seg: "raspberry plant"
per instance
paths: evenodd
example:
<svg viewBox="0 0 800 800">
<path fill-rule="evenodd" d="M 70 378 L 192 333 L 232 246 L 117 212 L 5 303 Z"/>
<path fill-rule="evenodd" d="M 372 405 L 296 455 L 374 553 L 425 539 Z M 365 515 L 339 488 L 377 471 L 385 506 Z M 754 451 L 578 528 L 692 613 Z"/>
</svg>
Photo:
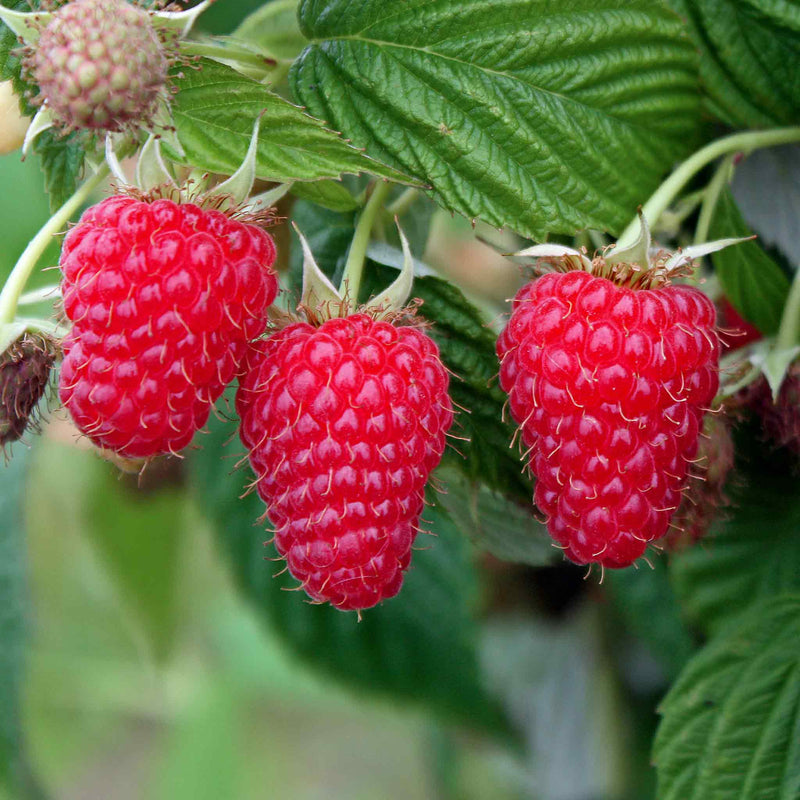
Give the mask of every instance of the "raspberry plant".
<svg viewBox="0 0 800 800">
<path fill-rule="evenodd" d="M 22 797 L 41 794 L 36 741 L 26 741 L 23 678 L 26 630 L 23 496 L 47 506 L 61 490 L 42 481 L 59 437 L 101 485 L 110 524 L 89 532 L 160 665 L 174 659 L 177 639 L 158 626 L 177 588 L 175 531 L 185 523 L 146 516 L 175 491 L 215 533 L 215 559 L 233 574 L 238 592 L 293 654 L 348 686 L 415 703 L 490 740 L 533 772 L 516 780 L 515 795 L 546 798 L 777 799 L 800 797 L 798 605 L 800 601 L 797 374 L 800 361 L 800 280 L 796 278 L 797 153 L 800 140 L 800 25 L 794 4 L 751 0 L 405 0 L 280 0 L 172 5 L 84 0 L 42 4 L 19 1 L 0 5 L 0 80 L 19 108 L 4 109 L 2 148 L 36 157 L 52 212 L 6 272 L 0 293 L 0 442 L 6 449 L 0 540 L 0 785 Z M 458 224 L 476 269 L 502 257 L 517 297 L 502 304 L 485 284 L 442 268 L 442 244 Z M 119 468 L 136 474 L 135 504 L 106 478 Z M 462 783 L 470 747 L 443 727 L 448 751 L 462 753 Z M 88 488 L 72 486 L 69 503 L 99 509 Z M 746 338 L 718 327 L 722 316 L 750 327 Z M 598 752 L 587 730 L 603 730 L 604 758 Z"/>
</svg>

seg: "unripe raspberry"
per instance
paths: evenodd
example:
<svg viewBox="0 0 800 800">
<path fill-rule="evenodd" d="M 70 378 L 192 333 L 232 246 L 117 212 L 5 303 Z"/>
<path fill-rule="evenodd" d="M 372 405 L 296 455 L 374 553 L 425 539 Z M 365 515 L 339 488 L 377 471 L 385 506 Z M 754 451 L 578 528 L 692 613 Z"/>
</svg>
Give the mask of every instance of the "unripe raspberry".
<svg viewBox="0 0 800 800">
<path fill-rule="evenodd" d="M 670 285 L 655 289 L 630 289 L 584 270 L 547 274 L 522 288 L 515 299 L 512 315 L 497 344 L 502 363 L 499 381 L 509 396 L 510 413 L 521 426 L 522 440 L 530 455 L 530 466 L 537 479 L 534 501 L 547 518 L 548 530 L 570 559 L 579 564 L 596 563 L 609 567 L 626 567 L 643 554 L 649 543 L 665 535 L 685 489 L 688 464 L 695 458 L 702 417 L 717 391 L 719 346 L 715 331 L 715 310 L 710 300 L 695 288 Z"/>
<path fill-rule="evenodd" d="M 26 333 L 9 347 L 0 357 L 0 448 L 20 439 L 33 420 L 36 409 L 46 390 L 49 380 L 50 373 L 56 357 L 56 349 L 54 343 L 44 336 Z"/>
<path fill-rule="evenodd" d="M 779 389 L 777 398 L 773 400 L 772 392 L 766 378 L 762 376 L 737 395 L 736 401 L 739 406 L 752 412 L 756 418 L 760 420 L 765 437 L 773 446 L 786 448 L 796 456 L 800 456 L 800 362 L 794 362 L 788 369 Z"/>
<path fill-rule="evenodd" d="M 123 0 L 72 0 L 55 12 L 26 61 L 27 68 L 40 88 L 42 98 L 61 126 L 70 129 L 85 128 L 102 131 L 119 131 L 128 127 L 146 125 L 151 119 L 167 78 L 168 61 L 162 44 L 146 10 Z"/>
<path fill-rule="evenodd" d="M 667 548 L 674 551 L 691 545 L 706 535 L 712 523 L 719 519 L 729 501 L 726 491 L 726 485 L 734 465 L 735 451 L 728 418 L 722 415 L 707 414 L 704 420 L 703 430 L 700 437 L 697 455 L 689 467 L 687 489 L 666 539 Z"/>
<path fill-rule="evenodd" d="M 251 347 L 247 372 L 241 380 L 236 402 L 241 421 L 240 434 L 257 477 L 257 488 L 275 528 L 275 546 L 291 572 L 315 601 L 327 601 L 341 610 L 365 609 L 397 594 L 409 563 L 424 501 L 424 487 L 441 458 L 454 412 L 447 392 L 449 380 L 433 341 L 417 327 L 397 326 L 363 313 L 327 320 L 318 328 L 304 322 L 294 323 Z"/>
<path fill-rule="evenodd" d="M 75 324 L 63 341 L 64 355 L 60 379 L 60 397 L 79 429 L 98 445 L 127 458 L 142 458 L 182 450 L 206 421 L 212 407 L 228 383 L 239 373 L 248 342 L 262 333 L 266 326 L 266 310 L 277 294 L 277 280 L 270 267 L 276 255 L 272 238 L 257 226 L 240 222 L 218 211 L 164 199 L 147 202 L 116 195 L 87 210 L 67 236 L 61 254 L 63 304 L 66 316 Z"/>
</svg>

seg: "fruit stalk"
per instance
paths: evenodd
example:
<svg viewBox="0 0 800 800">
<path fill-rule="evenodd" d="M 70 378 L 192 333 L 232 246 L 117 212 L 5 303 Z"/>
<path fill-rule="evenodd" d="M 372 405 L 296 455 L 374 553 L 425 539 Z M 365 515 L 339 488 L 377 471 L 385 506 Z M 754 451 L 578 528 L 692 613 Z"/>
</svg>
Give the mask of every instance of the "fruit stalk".
<svg viewBox="0 0 800 800">
<path fill-rule="evenodd" d="M 375 185 L 371 195 L 360 216 L 357 224 L 344 270 L 340 290 L 342 295 L 349 294 L 353 303 L 357 304 L 360 285 L 367 250 L 377 216 L 383 205 L 393 185 L 388 182 L 379 180 Z"/>
<path fill-rule="evenodd" d="M 800 141 L 800 126 L 763 131 L 752 131 L 730 135 L 710 143 L 695 153 L 678 167 L 661 185 L 645 204 L 642 209 L 643 215 L 653 227 L 661 215 L 696 173 L 716 159 L 729 153 L 742 152 L 747 154 L 757 149 L 791 143 Z M 629 224 L 618 239 L 618 247 L 625 246 L 635 239 L 639 230 L 639 219 L 637 215 Z"/>
</svg>

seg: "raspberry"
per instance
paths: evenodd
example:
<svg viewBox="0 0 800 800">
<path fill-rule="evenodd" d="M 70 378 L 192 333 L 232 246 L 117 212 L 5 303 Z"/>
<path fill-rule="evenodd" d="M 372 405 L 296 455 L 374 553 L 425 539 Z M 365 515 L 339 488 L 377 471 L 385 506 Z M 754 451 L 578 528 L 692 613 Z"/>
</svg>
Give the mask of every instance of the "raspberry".
<svg viewBox="0 0 800 800">
<path fill-rule="evenodd" d="M 400 327 L 359 312 L 344 318 L 333 318 L 316 327 L 304 322 L 294 323 L 252 346 L 247 370 L 236 397 L 241 423 L 240 434 L 258 479 L 256 485 L 275 527 L 275 546 L 291 572 L 315 601 L 327 601 L 341 610 L 363 610 L 397 594 L 410 561 L 411 549 L 424 503 L 424 487 L 432 470 L 439 464 L 445 445 L 445 435 L 453 419 L 447 376 L 434 341 L 415 327 Z"/>
<path fill-rule="evenodd" d="M 800 456 L 800 362 L 795 362 L 789 366 L 778 391 L 777 397 L 773 399 L 772 391 L 767 380 L 763 375 L 737 394 L 735 401 L 741 408 L 749 410 L 760 422 L 766 440 L 774 447 L 785 448 L 796 457 Z"/>
<path fill-rule="evenodd" d="M 725 489 L 735 462 L 734 442 L 727 417 L 707 415 L 705 419 L 696 457 L 688 470 L 689 478 L 688 489 L 673 521 L 672 527 L 665 540 L 668 550 L 676 551 L 692 545 L 707 534 L 712 523 L 725 514 L 730 501 Z"/>
<path fill-rule="evenodd" d="M 182 450 L 207 420 L 211 407 L 240 369 L 248 342 L 265 331 L 267 308 L 275 298 L 278 283 L 270 267 L 276 255 L 272 238 L 260 228 L 234 220 L 220 212 L 164 199 L 147 202 L 116 195 L 87 210 L 67 236 L 61 254 L 63 309 L 74 325 L 63 342 L 64 356 L 60 379 L 60 397 L 79 429 L 99 446 L 131 459 Z"/>
<path fill-rule="evenodd" d="M 704 294 L 686 285 L 634 290 L 581 270 L 547 274 L 522 288 L 515 298 L 509 322 L 496 345 L 501 361 L 500 382 L 509 397 L 510 412 L 521 427 L 522 441 L 530 451 L 529 464 L 537 480 L 535 502 L 547 519 L 548 531 L 572 561 L 580 564 L 595 563 L 614 568 L 628 566 L 644 553 L 648 543 L 663 536 L 680 501 L 689 462 L 695 457 L 703 413 L 717 392 L 719 344 L 716 336 L 714 307 Z"/>
<path fill-rule="evenodd" d="M 0 447 L 20 439 L 27 428 L 33 423 L 37 407 L 47 388 L 52 367 L 56 357 L 56 349 L 53 341 L 41 335 L 26 333 L 11 345 L 0 357 Z"/>
<path fill-rule="evenodd" d="M 25 62 L 40 90 L 42 98 L 58 122 L 65 128 L 85 128 L 107 131 L 120 131 L 132 125 L 146 124 L 153 116 L 159 96 L 166 84 L 168 63 L 163 46 L 145 10 L 122 0 L 73 0 L 57 10 L 41 34 L 35 48 Z"/>
</svg>

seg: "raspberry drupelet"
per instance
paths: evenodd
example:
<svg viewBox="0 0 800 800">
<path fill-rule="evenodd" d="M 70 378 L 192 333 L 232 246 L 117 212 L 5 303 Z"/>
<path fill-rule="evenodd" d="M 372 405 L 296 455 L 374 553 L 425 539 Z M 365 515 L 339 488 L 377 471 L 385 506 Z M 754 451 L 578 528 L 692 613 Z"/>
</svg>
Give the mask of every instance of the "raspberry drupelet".
<svg viewBox="0 0 800 800">
<path fill-rule="evenodd" d="M 238 221 L 219 211 L 161 198 L 151 202 L 115 195 L 88 209 L 65 239 L 61 259 L 64 312 L 73 325 L 63 342 L 64 355 L 59 386 L 60 397 L 78 428 L 97 445 L 126 458 L 139 459 L 182 450 L 205 423 L 213 405 L 229 382 L 240 373 L 248 342 L 264 333 L 268 307 L 277 295 L 277 280 L 272 268 L 276 253 L 272 238 L 258 226 Z"/>
<path fill-rule="evenodd" d="M 247 372 L 241 380 L 236 402 L 241 422 L 240 434 L 257 477 L 256 487 L 275 530 L 275 547 L 311 598 L 345 610 L 363 610 L 397 594 L 409 564 L 424 502 L 424 486 L 443 455 L 446 433 L 453 420 L 448 377 L 434 342 L 420 329 L 379 320 L 366 312 L 327 320 L 318 327 L 303 321 L 294 323 L 250 347 Z"/>
<path fill-rule="evenodd" d="M 679 284 L 650 289 L 631 289 L 583 270 L 547 273 L 521 289 L 514 300 L 511 317 L 497 344 L 501 385 L 509 395 L 509 411 L 519 426 L 531 469 L 536 478 L 535 503 L 547 519 L 548 531 L 572 562 L 616 568 L 627 566 L 643 555 L 648 545 L 665 535 L 686 486 L 688 465 L 696 456 L 702 419 L 717 391 L 719 350 L 713 303 L 699 290 Z"/>
</svg>

